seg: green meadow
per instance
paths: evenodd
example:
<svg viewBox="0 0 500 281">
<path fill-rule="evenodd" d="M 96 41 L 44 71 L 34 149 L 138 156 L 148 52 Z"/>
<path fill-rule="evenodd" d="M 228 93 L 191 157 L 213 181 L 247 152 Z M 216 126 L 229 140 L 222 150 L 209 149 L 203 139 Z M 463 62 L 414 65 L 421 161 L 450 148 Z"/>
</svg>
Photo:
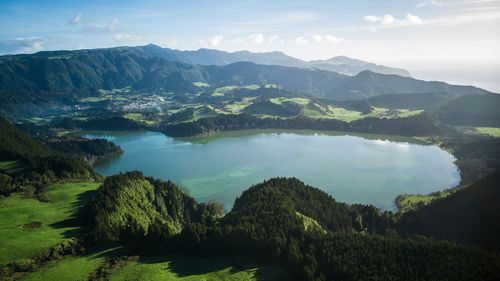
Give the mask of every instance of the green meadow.
<svg viewBox="0 0 500 281">
<path fill-rule="evenodd" d="M 48 187 L 47 196 L 51 202 L 42 202 L 33 198 L 24 198 L 19 194 L 14 194 L 0 201 L 0 265 L 11 262 L 20 261 L 38 254 L 42 251 L 52 246 L 78 234 L 80 230 L 72 220 L 76 215 L 79 209 L 86 203 L 90 201 L 93 194 L 101 183 L 94 183 L 84 182 L 82 183 L 57 183 Z"/>
<path fill-rule="evenodd" d="M 494 137 L 500 137 L 500 128 L 488 127 L 476 127 L 476 128 L 480 133 L 493 136 Z"/>
<path fill-rule="evenodd" d="M 182 256 L 175 256 L 164 258 L 142 258 L 136 262 L 132 262 L 128 264 L 113 275 L 110 280 L 114 281 L 127 280 L 168 280 L 173 281 L 216 280 L 231 280 L 235 281 L 252 280 L 289 280 L 284 270 L 271 267 L 258 267 L 254 264 L 237 259 L 221 258 L 198 258 Z"/>
<path fill-rule="evenodd" d="M 39 270 L 28 275 L 24 280 L 36 281 L 49 280 L 63 280 L 68 281 L 87 280 L 90 274 L 109 256 L 120 250 L 120 248 L 111 248 L 103 250 L 101 249 L 95 250 L 86 255 L 80 256 L 73 256 L 65 258 L 61 260 L 56 260 L 50 262 Z"/>
</svg>

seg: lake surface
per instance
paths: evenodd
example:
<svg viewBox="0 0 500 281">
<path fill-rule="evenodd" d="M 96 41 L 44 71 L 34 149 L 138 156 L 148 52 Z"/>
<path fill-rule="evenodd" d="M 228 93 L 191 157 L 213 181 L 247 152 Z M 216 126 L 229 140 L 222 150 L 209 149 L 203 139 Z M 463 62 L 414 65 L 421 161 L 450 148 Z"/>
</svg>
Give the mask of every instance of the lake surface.
<svg viewBox="0 0 500 281">
<path fill-rule="evenodd" d="M 371 204 L 384 210 L 397 210 L 394 200 L 397 195 L 406 193 L 425 194 L 455 186 L 459 181 L 459 174 L 452 155 L 438 147 L 377 139 L 373 140 L 355 136 L 333 136 L 317 134 L 306 135 L 291 133 L 260 133 L 231 137 L 217 138 L 205 143 L 199 143 L 184 139 L 175 139 L 156 132 L 93 132 L 82 135 L 91 138 L 105 138 L 120 145 L 125 151 L 120 157 L 95 163 L 94 169 L 105 176 L 132 170 L 141 170 L 145 175 L 165 179 L 169 179 L 190 190 L 190 194 L 200 202 L 214 199 L 224 204 L 228 210 L 237 196 L 252 185 L 273 177 L 295 177 L 332 195 L 336 200 L 341 202 Z"/>
</svg>

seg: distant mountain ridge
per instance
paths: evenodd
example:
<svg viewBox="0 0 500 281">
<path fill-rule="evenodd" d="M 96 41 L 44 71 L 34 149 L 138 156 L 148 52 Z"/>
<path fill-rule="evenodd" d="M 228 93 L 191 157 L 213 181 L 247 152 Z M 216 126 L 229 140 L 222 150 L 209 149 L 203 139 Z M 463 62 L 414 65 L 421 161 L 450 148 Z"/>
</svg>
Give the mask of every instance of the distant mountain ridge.
<svg viewBox="0 0 500 281">
<path fill-rule="evenodd" d="M 343 56 L 337 56 L 327 60 L 320 60 L 304 61 L 287 55 L 279 51 L 255 53 L 247 51 L 228 52 L 212 49 L 202 49 L 191 51 L 183 51 L 161 47 L 153 44 L 134 47 L 149 55 L 161 57 L 171 60 L 184 63 L 204 65 L 225 65 L 237 62 L 243 61 L 266 65 L 277 65 L 293 67 L 317 68 L 318 69 L 336 72 L 346 75 L 353 76 L 365 70 L 383 74 L 394 74 L 407 77 L 411 77 L 410 73 L 406 70 L 398 68 L 389 67 Z"/>
<path fill-rule="evenodd" d="M 292 91 L 306 93 L 316 97 L 340 100 L 361 99 L 382 94 L 392 94 L 444 92 L 459 96 L 464 94 L 489 93 L 484 90 L 470 86 L 457 86 L 439 82 L 429 82 L 401 76 L 380 74 L 365 70 L 355 76 L 347 76 L 335 72 L 294 67 L 257 64 L 249 62 L 238 62 L 222 66 L 208 65 L 195 65 L 177 62 L 148 54 L 135 47 L 118 47 L 116 48 L 68 51 L 41 52 L 30 55 L 0 56 L 0 91 L 24 90 L 30 92 L 59 94 L 85 91 L 90 90 L 123 88 L 129 86 L 136 90 L 160 89 L 181 93 L 197 91 L 194 82 L 204 82 L 214 86 L 238 85 L 236 86 L 275 84 Z"/>
</svg>

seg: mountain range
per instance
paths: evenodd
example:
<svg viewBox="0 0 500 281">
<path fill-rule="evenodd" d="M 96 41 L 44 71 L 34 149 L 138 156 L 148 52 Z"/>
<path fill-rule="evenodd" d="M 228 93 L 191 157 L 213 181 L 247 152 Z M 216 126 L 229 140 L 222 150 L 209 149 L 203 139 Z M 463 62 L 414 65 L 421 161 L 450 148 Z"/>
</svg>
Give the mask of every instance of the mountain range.
<svg viewBox="0 0 500 281">
<path fill-rule="evenodd" d="M 456 86 L 441 82 L 425 81 L 395 75 L 381 74 L 366 70 L 354 76 L 345 75 L 330 71 L 297 67 L 257 64 L 250 62 L 238 62 L 225 65 L 196 65 L 178 62 L 144 52 L 142 47 L 119 47 L 104 49 L 40 52 L 30 55 L 13 55 L 0 57 L 0 91 L 24 90 L 30 92 L 58 94 L 62 95 L 77 91 L 124 88 L 129 86 L 137 90 L 160 89 L 177 93 L 197 91 L 194 83 L 201 82 L 217 87 L 232 85 L 238 86 L 275 84 L 292 91 L 306 93 L 316 97 L 338 100 L 347 100 L 360 99 L 383 94 L 394 94 L 440 92 L 450 93 L 457 96 L 476 93 L 488 93 L 487 91 L 471 86 Z"/>
<path fill-rule="evenodd" d="M 395 74 L 401 76 L 411 77 L 410 73 L 406 70 L 398 68 L 389 67 L 343 56 L 338 56 L 325 60 L 320 60 L 304 61 L 287 55 L 281 52 L 276 51 L 272 52 L 254 53 L 247 51 L 228 52 L 210 49 L 201 49 L 193 51 L 183 51 L 160 47 L 150 43 L 149 45 L 136 47 L 148 55 L 162 57 L 174 61 L 191 64 L 206 65 L 225 65 L 243 61 L 266 65 L 277 65 L 293 67 L 314 68 L 336 72 L 346 75 L 353 76 L 365 70 L 383 74 Z"/>
</svg>

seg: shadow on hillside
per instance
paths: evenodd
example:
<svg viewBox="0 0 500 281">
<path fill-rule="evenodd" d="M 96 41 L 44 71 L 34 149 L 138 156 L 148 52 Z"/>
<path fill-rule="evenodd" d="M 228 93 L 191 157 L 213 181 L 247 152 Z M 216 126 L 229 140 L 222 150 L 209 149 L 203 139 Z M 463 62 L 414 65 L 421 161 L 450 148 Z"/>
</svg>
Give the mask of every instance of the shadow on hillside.
<svg viewBox="0 0 500 281">
<path fill-rule="evenodd" d="M 89 218 L 87 214 L 89 205 L 94 195 L 96 194 L 97 190 L 88 190 L 77 195 L 77 199 L 72 205 L 72 209 L 76 210 L 67 218 L 67 219 L 50 224 L 49 226 L 56 229 L 63 228 L 71 228 L 63 232 L 64 238 L 69 238 L 77 236 L 88 229 L 89 225 Z"/>
<path fill-rule="evenodd" d="M 196 276 L 229 269 L 228 274 L 234 274 L 244 271 L 252 274 L 256 280 L 288 280 L 284 270 L 277 268 L 272 268 L 268 266 L 260 266 L 246 259 L 237 257 L 198 257 L 175 255 L 177 256 L 159 257 L 141 257 L 137 262 L 147 264 L 166 263 L 163 270 L 168 270 L 174 273 L 180 278 Z"/>
</svg>

